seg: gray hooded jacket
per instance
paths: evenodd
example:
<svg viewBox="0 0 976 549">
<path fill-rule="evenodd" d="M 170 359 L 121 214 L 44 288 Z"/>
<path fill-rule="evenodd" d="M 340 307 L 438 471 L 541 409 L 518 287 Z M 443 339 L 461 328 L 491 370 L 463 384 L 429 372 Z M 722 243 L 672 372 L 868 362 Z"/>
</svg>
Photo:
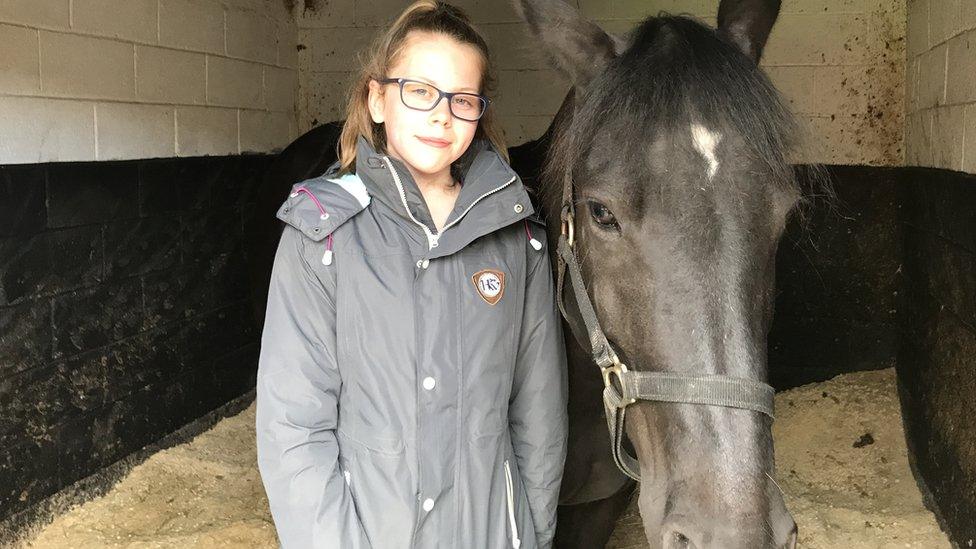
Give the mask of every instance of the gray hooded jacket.
<svg viewBox="0 0 976 549">
<path fill-rule="evenodd" d="M 459 161 L 464 185 L 443 230 L 438 235 L 419 189 L 402 162 L 378 153 L 360 136 L 357 148 L 356 173 L 337 177 L 337 163 L 322 176 L 296 184 L 276 215 L 286 223 L 274 261 L 256 387 L 256 428 L 258 464 L 281 545 L 285 548 L 397 548 L 550 548 L 567 441 L 567 368 L 544 230 L 520 180 L 487 140 L 476 139 Z"/>
</svg>

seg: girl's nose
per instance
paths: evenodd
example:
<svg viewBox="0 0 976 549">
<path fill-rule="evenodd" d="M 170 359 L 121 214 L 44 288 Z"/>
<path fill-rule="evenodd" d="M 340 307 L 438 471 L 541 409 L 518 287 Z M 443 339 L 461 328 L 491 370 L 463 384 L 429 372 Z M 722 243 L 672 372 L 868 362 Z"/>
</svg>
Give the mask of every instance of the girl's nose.
<svg viewBox="0 0 976 549">
<path fill-rule="evenodd" d="M 431 112 L 430 117 L 431 122 L 437 124 L 444 124 L 449 126 L 451 124 L 453 116 L 451 112 L 448 98 L 442 97 L 434 107 Z"/>
</svg>

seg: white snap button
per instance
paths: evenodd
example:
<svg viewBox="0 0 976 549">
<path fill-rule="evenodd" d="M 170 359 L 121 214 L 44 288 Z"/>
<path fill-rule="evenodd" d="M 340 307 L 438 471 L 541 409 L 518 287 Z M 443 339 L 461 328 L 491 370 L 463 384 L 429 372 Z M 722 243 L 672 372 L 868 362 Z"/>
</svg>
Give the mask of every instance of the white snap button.
<svg viewBox="0 0 976 549">
<path fill-rule="evenodd" d="M 514 207 L 514 211 L 517 213 L 521 213 L 524 209 L 524 208 L 520 203 L 516 203 Z"/>
<path fill-rule="evenodd" d="M 423 259 L 421 263 L 421 267 L 424 269 L 427 269 L 429 265 L 429 259 L 425 259 L 427 258 Z"/>
<path fill-rule="evenodd" d="M 435 379 L 432 377 L 426 377 L 423 381 L 423 385 L 424 389 L 428 390 L 432 390 L 435 387 L 436 383 Z"/>
<path fill-rule="evenodd" d="M 323 220 L 325 220 L 329 218 L 329 214 L 328 213 L 324 213 L 320 215 L 320 219 Z"/>
<path fill-rule="evenodd" d="M 427 498 L 423 503 L 423 508 L 425 511 L 429 511 L 433 508 L 434 504 L 434 503 L 433 499 L 429 498 Z"/>
<path fill-rule="evenodd" d="M 418 260 L 416 263 L 416 267 L 418 268 L 422 268 L 422 260 Z"/>
</svg>

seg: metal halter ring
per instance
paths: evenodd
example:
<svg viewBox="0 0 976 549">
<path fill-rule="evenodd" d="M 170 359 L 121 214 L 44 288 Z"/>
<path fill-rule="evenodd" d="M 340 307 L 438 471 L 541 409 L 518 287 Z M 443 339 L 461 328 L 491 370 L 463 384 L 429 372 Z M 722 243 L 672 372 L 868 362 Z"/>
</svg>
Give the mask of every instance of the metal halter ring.
<svg viewBox="0 0 976 549">
<path fill-rule="evenodd" d="M 562 212 L 561 233 L 567 237 L 567 245 L 572 249 L 574 242 L 574 217 L 571 211 L 566 207 L 564 207 Z"/>
<path fill-rule="evenodd" d="M 635 403 L 637 399 L 632 397 L 628 398 L 625 396 L 626 391 L 624 381 L 622 374 L 628 372 L 627 366 L 616 359 L 613 365 L 605 368 L 601 368 L 601 372 L 604 380 L 605 387 L 619 394 L 619 403 L 618 407 L 622 409 L 631 404 Z M 616 376 L 620 388 L 619 393 L 612 383 L 611 376 Z"/>
</svg>

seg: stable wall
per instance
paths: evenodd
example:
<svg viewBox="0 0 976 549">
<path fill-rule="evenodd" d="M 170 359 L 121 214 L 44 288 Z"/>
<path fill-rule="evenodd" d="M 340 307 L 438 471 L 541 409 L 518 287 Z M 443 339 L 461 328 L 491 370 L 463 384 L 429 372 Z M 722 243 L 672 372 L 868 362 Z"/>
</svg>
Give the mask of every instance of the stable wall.
<svg viewBox="0 0 976 549">
<path fill-rule="evenodd" d="M 840 164 L 899 165 L 903 164 L 905 0 L 785 0 L 761 64 L 808 129 L 807 146 L 796 161 Z M 410 3 L 406 0 L 377 0 L 369 3 L 350 0 L 306 0 L 298 3 L 299 49 L 299 125 L 302 132 L 322 123 L 344 119 L 344 97 L 358 66 L 356 57 L 388 22 Z M 541 136 L 568 90 L 568 83 L 539 56 L 526 25 L 519 20 L 508 0 L 458 0 L 452 3 L 463 8 L 487 37 L 493 53 L 499 80 L 495 103 L 510 147 Z M 663 10 L 673 13 L 687 12 L 714 26 L 719 0 L 567 0 L 611 33 L 625 33 L 646 17 Z"/>
<path fill-rule="evenodd" d="M 939 168 L 976 173 L 976 2 L 969 0 L 909 0 L 907 15 L 906 145 L 907 151 L 906 164 Z"/>
<path fill-rule="evenodd" d="M 243 152 L 268 152 L 285 147 L 297 134 L 295 113 L 297 78 L 296 25 L 285 1 L 271 0 L 3 0 L 0 9 L 0 164 L 235 154 Z"/>
</svg>

